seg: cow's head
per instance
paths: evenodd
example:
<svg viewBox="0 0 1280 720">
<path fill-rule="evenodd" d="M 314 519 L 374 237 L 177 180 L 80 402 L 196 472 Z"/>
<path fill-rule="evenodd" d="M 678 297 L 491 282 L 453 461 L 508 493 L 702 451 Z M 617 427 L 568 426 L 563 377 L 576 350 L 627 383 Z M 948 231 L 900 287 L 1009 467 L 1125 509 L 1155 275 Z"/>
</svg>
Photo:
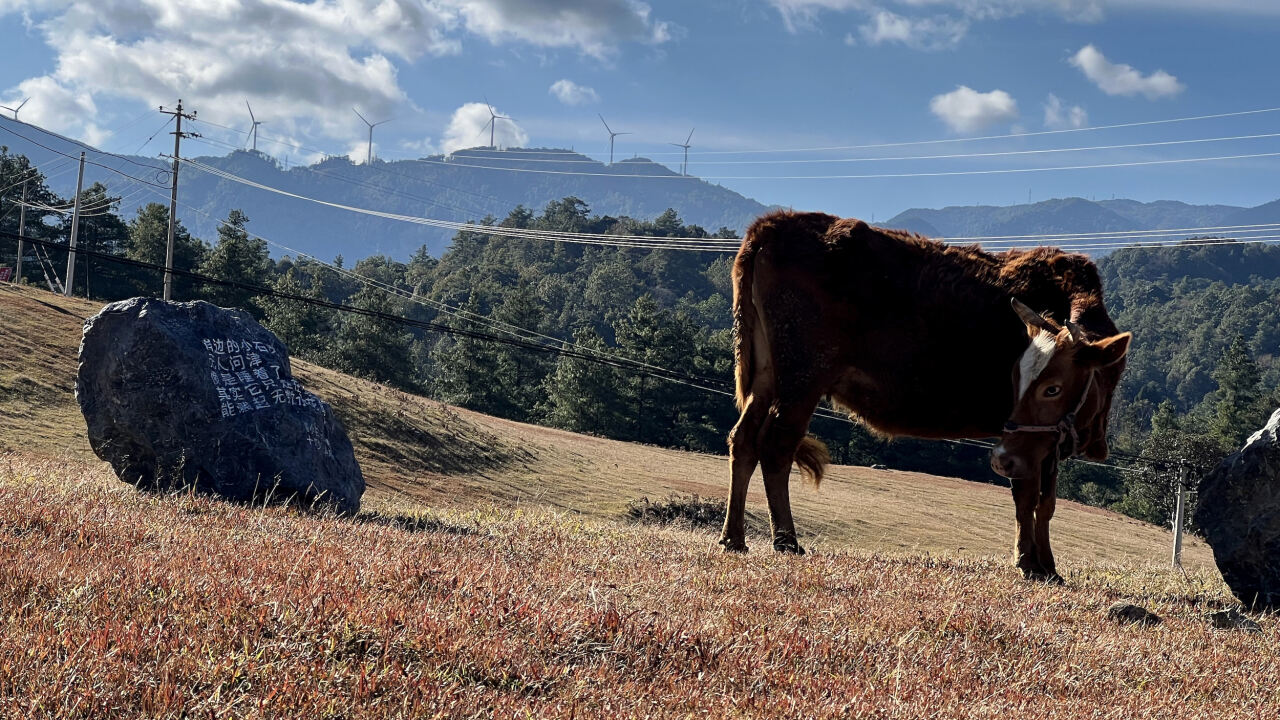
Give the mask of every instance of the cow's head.
<svg viewBox="0 0 1280 720">
<path fill-rule="evenodd" d="M 1037 477 L 1046 464 L 1078 454 L 1100 460 L 1107 457 L 1106 429 L 1112 394 L 1118 381 L 1131 336 L 1128 332 L 1106 337 L 1089 337 L 1085 330 L 1069 320 L 1064 327 L 1036 313 L 1015 298 L 1013 308 L 1025 324 L 1031 341 L 1013 370 L 1014 402 L 1013 410 L 999 442 L 992 452 L 991 465 L 998 474 L 1015 479 Z"/>
</svg>

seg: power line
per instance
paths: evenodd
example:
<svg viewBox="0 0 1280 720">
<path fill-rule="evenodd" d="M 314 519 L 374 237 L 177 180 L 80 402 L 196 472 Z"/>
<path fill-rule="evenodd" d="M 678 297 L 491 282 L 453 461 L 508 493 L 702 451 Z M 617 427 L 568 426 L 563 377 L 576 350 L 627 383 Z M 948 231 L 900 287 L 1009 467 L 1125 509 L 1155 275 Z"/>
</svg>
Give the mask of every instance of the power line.
<svg viewBox="0 0 1280 720">
<path fill-rule="evenodd" d="M 740 247 L 741 239 L 725 240 L 711 238 L 663 238 L 650 236 L 616 235 L 597 233 L 574 233 L 480 225 L 398 214 L 357 207 L 306 196 L 256 182 L 191 159 L 183 158 L 182 161 L 208 173 L 261 190 L 342 210 L 394 220 L 473 233 L 527 239 L 635 248 L 735 252 Z M 988 236 L 994 251 L 1047 246 L 1046 242 L 1018 243 L 1011 239 L 1021 237 L 1051 239 L 1053 245 L 1065 250 L 1082 250 L 1132 246 L 1139 247 L 1166 244 L 1187 245 L 1187 240 L 1169 238 L 1171 234 L 1179 232 L 1208 231 L 1236 228 L 1249 232 L 1248 228 L 1277 229 L 1280 224 L 1261 224 L 1250 226 L 1215 226 L 1149 231 L 1117 231 L 1109 233 L 1089 233 L 1036 236 Z M 976 238 L 940 238 L 944 244 L 956 244 Z M 1133 245 L 1149 237 L 1157 241 L 1140 245 Z M 1269 240 L 1271 236 L 1253 238 L 1258 242 Z M 1087 240 L 1112 240 L 1112 242 L 1084 242 Z M 1234 242 L 1247 242 L 1248 237 Z"/>
<path fill-rule="evenodd" d="M 1061 233 L 1017 235 L 975 236 L 951 236 L 936 238 L 950 242 L 1017 239 L 1044 239 L 1053 240 L 1065 238 L 1070 239 L 1093 237 L 1105 238 L 1141 235 L 1188 233 L 1199 233 L 1213 231 L 1222 231 L 1239 230 L 1247 232 L 1249 228 L 1265 228 L 1270 229 L 1280 227 L 1280 223 L 1262 223 L 1257 224 L 1189 227 L 1146 230 L 1103 231 L 1076 233 Z"/>
<path fill-rule="evenodd" d="M 752 165 L 849 163 L 987 158 L 1030 155 L 1144 148 L 1276 138 L 1280 133 L 1257 134 L 1105 145 L 965 153 L 903 156 L 869 156 L 841 158 L 742 160 L 701 160 L 703 165 Z M 574 159 L 560 160 L 555 159 L 510 157 L 504 154 L 482 155 L 466 155 L 467 150 L 450 153 L 450 158 L 460 158 L 479 161 L 488 160 L 521 163 L 587 164 L 596 165 L 603 164 L 593 159 L 578 160 Z M 666 165 L 650 160 L 643 159 L 627 161 L 632 164 Z"/>
<path fill-rule="evenodd" d="M 887 148 L 973 142 L 1017 138 L 1022 138 L 1077 133 L 1084 133 L 1108 130 L 1247 116 L 1280 112 L 1280 107 L 1258 109 L 1144 121 L 1129 122 L 1078 128 L 1071 128 L 971 137 L 963 137 L 848 145 L 795 148 L 749 148 L 733 150 L 702 151 L 693 155 L 698 158 L 705 155 L 725 155 L 804 152 L 822 152 Z M 525 149 L 505 150 L 509 153 L 536 153 L 545 151 Z M 679 155 L 680 153 L 672 151 L 647 153 L 657 155 Z"/>
<path fill-rule="evenodd" d="M 32 139 L 4 125 L 0 125 L 0 128 L 35 145 L 48 151 L 67 158 L 78 159 L 73 156 Z M 86 159 L 87 164 L 93 165 L 128 178 L 137 182 L 161 188 L 165 186 L 138 178 L 120 170 L 101 163 Z M 104 152 L 94 149 L 87 145 L 70 139 L 36 126 L 30 126 L 47 133 L 87 148 L 91 151 L 131 161 L 127 157 Z M 135 162 L 134 164 L 162 173 L 169 172 L 160 168 Z"/>
<path fill-rule="evenodd" d="M 1268 152 L 1204 157 L 1135 161 L 1026 168 L 1008 168 L 973 170 L 911 172 L 828 175 L 810 175 L 742 176 L 720 175 L 686 176 L 674 173 L 653 175 L 627 173 L 581 172 L 508 167 L 498 167 L 420 159 L 411 162 L 439 165 L 447 165 L 504 172 L 544 174 L 565 176 L 689 180 L 837 180 L 972 176 L 1033 173 L 1074 170 L 1107 169 L 1264 158 L 1279 157 L 1280 152 Z"/>
<path fill-rule="evenodd" d="M 552 240 L 574 243 L 646 248 L 703 250 L 715 248 L 735 249 L 741 244 L 740 240 L 724 240 L 713 238 L 669 238 L 657 236 L 628 236 L 597 233 L 566 233 L 522 228 L 482 225 L 400 214 L 374 210 L 314 198 L 256 182 L 189 158 L 180 158 L 181 162 L 215 176 L 279 195 L 356 213 L 428 226 L 482 234 Z"/>
<path fill-rule="evenodd" d="M 162 172 L 166 171 L 162 168 L 138 161 L 128 156 L 99 149 L 81 141 L 60 134 L 43 127 L 22 121 L 10 120 L 6 119 L 6 121 L 33 128 L 45 134 L 73 144 L 87 151 L 116 158 L 146 169 Z M 24 136 L 7 126 L 0 126 L 0 129 L 4 129 L 11 133 L 47 150 L 69 157 L 75 157 L 56 150 Z M 90 161 L 86 162 L 119 172 L 118 170 Z"/>
</svg>

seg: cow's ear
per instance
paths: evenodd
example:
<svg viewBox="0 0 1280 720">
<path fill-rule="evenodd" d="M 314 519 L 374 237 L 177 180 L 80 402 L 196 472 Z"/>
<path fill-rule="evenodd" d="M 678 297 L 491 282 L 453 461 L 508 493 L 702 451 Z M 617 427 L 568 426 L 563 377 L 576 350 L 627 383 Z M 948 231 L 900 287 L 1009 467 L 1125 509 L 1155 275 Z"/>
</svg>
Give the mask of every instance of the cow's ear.
<svg viewBox="0 0 1280 720">
<path fill-rule="evenodd" d="M 1124 358 L 1129 347 L 1132 336 L 1128 331 L 1096 342 L 1091 342 L 1082 349 L 1080 355 L 1082 360 L 1098 367 L 1104 367 L 1115 364 Z"/>
</svg>

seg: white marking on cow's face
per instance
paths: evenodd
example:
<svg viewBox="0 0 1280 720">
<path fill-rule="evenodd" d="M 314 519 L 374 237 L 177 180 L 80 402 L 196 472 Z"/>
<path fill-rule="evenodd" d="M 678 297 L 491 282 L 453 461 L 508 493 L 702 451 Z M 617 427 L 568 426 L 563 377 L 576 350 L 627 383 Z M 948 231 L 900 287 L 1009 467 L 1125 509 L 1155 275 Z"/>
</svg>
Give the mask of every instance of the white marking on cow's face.
<svg viewBox="0 0 1280 720">
<path fill-rule="evenodd" d="M 1019 364 L 1019 382 L 1018 399 L 1020 400 L 1030 386 L 1049 364 L 1057 348 L 1056 337 L 1047 332 L 1041 331 L 1032 340 L 1022 357 Z"/>
</svg>

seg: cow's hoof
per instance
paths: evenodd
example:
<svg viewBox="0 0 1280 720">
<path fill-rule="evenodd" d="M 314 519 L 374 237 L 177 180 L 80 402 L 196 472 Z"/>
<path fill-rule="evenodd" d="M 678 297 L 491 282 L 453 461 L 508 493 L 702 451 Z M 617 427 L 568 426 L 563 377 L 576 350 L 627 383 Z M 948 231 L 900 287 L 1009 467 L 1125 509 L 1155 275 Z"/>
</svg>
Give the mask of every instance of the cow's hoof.
<svg viewBox="0 0 1280 720">
<path fill-rule="evenodd" d="M 1035 582 L 1039 582 L 1050 585 L 1064 585 L 1066 581 L 1055 571 L 1033 570 L 1023 569 L 1024 578 L 1029 581 Z"/>
<path fill-rule="evenodd" d="M 778 552 L 799 555 L 805 555 L 805 550 L 799 544 L 795 537 L 781 537 L 774 540 L 773 545 L 774 550 Z"/>
<path fill-rule="evenodd" d="M 723 548 L 724 553 L 744 554 L 748 552 L 748 548 L 744 541 L 739 539 L 734 539 L 723 537 L 718 542 Z"/>
</svg>

